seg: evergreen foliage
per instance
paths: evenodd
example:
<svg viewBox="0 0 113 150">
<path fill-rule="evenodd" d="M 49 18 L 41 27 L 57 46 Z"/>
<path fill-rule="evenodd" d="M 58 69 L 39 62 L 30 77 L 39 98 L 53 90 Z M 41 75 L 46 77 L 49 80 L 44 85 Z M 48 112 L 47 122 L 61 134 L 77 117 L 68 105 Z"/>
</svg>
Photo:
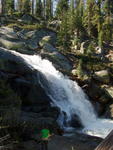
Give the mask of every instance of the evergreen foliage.
<svg viewBox="0 0 113 150">
<path fill-rule="evenodd" d="M 54 6 L 54 2 L 57 0 L 46 0 L 40 1 L 42 0 L 36 0 L 36 4 L 35 5 L 35 0 L 17 0 L 18 4 L 17 6 L 18 6 L 16 11 L 22 13 L 32 14 L 32 15 L 40 18 L 44 18 L 46 24 L 52 20 L 56 19 L 57 20 L 61 22 L 57 31 L 58 33 L 58 46 L 63 47 L 63 49 L 67 50 L 71 50 L 72 44 L 74 40 L 76 45 L 77 49 L 80 49 L 80 44 L 86 40 L 89 40 L 96 41 L 97 45 L 101 50 L 102 54 L 104 51 L 104 46 L 105 44 L 109 44 L 112 42 L 113 32 L 113 1 L 111 0 L 61 0 L 57 1 L 56 6 Z M 14 1 L 15 0 L 1 0 L 1 14 L 15 14 Z"/>
</svg>

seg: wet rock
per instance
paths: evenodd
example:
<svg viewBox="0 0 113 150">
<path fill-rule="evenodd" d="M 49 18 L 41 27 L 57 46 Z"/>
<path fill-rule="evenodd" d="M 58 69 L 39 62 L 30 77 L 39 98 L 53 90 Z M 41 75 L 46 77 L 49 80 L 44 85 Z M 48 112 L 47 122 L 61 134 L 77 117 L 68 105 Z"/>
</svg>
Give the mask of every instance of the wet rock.
<svg viewBox="0 0 113 150">
<path fill-rule="evenodd" d="M 49 150 L 55 149 L 56 150 L 69 150 L 73 149 L 80 150 L 94 150 L 94 149 L 101 141 L 101 139 L 99 138 L 88 136 L 80 134 L 76 134 L 76 135 L 68 137 L 60 136 L 54 136 L 49 143 Z"/>
</svg>

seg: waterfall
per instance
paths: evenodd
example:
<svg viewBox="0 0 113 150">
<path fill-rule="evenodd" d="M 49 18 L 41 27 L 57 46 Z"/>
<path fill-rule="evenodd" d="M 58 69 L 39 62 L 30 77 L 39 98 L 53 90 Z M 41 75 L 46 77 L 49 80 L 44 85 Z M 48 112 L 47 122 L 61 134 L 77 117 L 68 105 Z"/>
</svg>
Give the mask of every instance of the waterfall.
<svg viewBox="0 0 113 150">
<path fill-rule="evenodd" d="M 17 54 L 23 58 L 29 66 L 41 72 L 43 76 L 40 80 L 41 85 L 43 86 L 47 94 L 51 97 L 52 101 L 52 105 L 54 105 L 60 108 L 61 112 L 65 112 L 65 113 L 67 117 L 66 122 L 70 121 L 72 116 L 75 114 L 79 117 L 80 120 L 84 127 L 82 131 L 83 132 L 92 135 L 98 136 L 104 138 L 113 128 L 113 121 L 109 119 L 102 119 L 98 118 L 92 105 L 81 88 L 80 88 L 76 82 L 71 80 L 66 76 L 65 76 L 57 70 L 55 68 L 49 60 L 43 59 L 39 56 L 38 55 L 34 55 L 30 56 L 31 55 L 26 55 L 20 54 L 16 52 L 12 52 Z M 62 119 L 62 118 L 60 115 L 60 123 Z"/>
</svg>

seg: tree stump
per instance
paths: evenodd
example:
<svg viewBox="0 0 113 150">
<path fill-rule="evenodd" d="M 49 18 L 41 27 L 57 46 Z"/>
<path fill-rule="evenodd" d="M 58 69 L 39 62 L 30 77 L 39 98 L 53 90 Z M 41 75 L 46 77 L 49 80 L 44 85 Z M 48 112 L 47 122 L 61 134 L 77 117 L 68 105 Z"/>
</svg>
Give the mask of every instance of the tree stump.
<svg viewBox="0 0 113 150">
<path fill-rule="evenodd" d="M 103 140 L 95 150 L 113 150 L 113 129 L 108 136 Z"/>
</svg>

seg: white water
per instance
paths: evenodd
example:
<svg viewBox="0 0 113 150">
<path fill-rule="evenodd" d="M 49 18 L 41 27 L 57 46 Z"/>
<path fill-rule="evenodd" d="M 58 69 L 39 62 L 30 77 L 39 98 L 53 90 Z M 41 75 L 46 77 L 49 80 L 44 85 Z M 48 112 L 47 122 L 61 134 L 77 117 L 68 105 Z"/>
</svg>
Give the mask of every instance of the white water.
<svg viewBox="0 0 113 150">
<path fill-rule="evenodd" d="M 99 119 L 96 114 L 92 105 L 87 99 L 86 96 L 82 90 L 78 85 L 77 83 L 71 80 L 55 69 L 51 62 L 47 60 L 43 59 L 41 59 L 41 57 L 37 55 L 29 56 L 30 55 L 25 55 L 14 52 L 13 53 L 20 56 L 26 61 L 28 65 L 35 69 L 40 71 L 43 74 L 44 78 L 45 79 L 41 79 L 40 83 L 45 89 L 49 96 L 52 98 L 53 104 L 54 105 L 60 108 L 60 110 L 66 113 L 67 117 L 67 122 L 71 120 L 72 115 L 76 114 L 80 119 L 84 127 L 83 132 L 87 133 L 88 134 L 98 136 L 104 138 L 113 128 L 113 122 L 112 120 L 104 119 Z"/>
</svg>

